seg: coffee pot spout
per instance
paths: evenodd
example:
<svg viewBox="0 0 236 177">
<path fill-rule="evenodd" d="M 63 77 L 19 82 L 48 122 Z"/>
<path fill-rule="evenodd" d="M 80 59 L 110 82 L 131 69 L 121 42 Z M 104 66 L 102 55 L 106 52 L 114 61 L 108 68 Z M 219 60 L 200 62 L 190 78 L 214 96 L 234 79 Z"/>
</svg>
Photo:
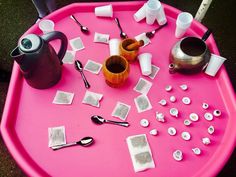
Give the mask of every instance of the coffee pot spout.
<svg viewBox="0 0 236 177">
<path fill-rule="evenodd" d="M 20 51 L 19 47 L 17 47 L 11 52 L 10 56 L 20 65 L 23 64 L 24 60 L 23 62 L 23 59 L 25 55 L 25 54 Z"/>
</svg>

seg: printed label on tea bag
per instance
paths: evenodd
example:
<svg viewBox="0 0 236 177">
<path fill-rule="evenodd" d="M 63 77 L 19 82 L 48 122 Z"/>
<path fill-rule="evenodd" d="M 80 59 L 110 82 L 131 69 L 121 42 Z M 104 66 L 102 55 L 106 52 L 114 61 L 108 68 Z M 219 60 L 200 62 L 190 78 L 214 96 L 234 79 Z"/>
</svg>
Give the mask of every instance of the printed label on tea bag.
<svg viewBox="0 0 236 177">
<path fill-rule="evenodd" d="M 62 62 L 66 64 L 73 64 L 74 63 L 75 53 L 77 52 L 73 51 L 67 50 L 65 56 L 63 58 Z"/>
<path fill-rule="evenodd" d="M 138 111 L 138 113 L 139 113 L 152 109 L 152 106 L 147 96 L 145 95 L 141 95 L 137 97 L 134 99 L 134 100 L 136 107 Z"/>
<path fill-rule="evenodd" d="M 120 102 L 117 102 L 117 103 L 112 113 L 112 116 L 117 117 L 124 121 L 125 120 L 126 120 L 128 114 L 131 107 L 131 106 L 128 105 Z"/>
<path fill-rule="evenodd" d="M 53 101 L 54 104 L 71 104 L 74 96 L 74 93 L 72 93 L 61 91 L 58 90 L 56 93 L 56 94 Z"/>
<path fill-rule="evenodd" d="M 149 168 L 155 168 L 155 165 L 153 160 L 151 151 L 147 138 L 145 134 L 143 134 L 139 135 L 129 136 L 126 140 L 131 158 L 135 172 L 143 171 Z"/>
<path fill-rule="evenodd" d="M 90 105 L 96 107 L 100 107 L 100 103 L 99 103 L 103 96 L 102 94 L 95 93 L 87 90 L 83 99 L 82 103 Z"/>
<path fill-rule="evenodd" d="M 103 34 L 95 32 L 94 37 L 94 42 L 103 43 L 108 44 L 109 42 L 109 35 L 107 34 Z"/>
<path fill-rule="evenodd" d="M 84 68 L 84 70 L 88 71 L 94 74 L 99 74 L 100 71 L 102 67 L 102 64 L 95 62 L 91 60 L 88 60 Z"/>
<path fill-rule="evenodd" d="M 149 91 L 152 85 L 152 83 L 147 80 L 146 80 L 142 78 L 140 78 L 138 82 L 134 88 L 134 90 L 142 94 L 147 94 Z"/>
<path fill-rule="evenodd" d="M 49 142 L 48 146 L 50 147 L 66 144 L 65 131 L 65 127 L 63 126 L 59 126 L 61 127 L 56 127 L 48 128 L 48 132 Z"/>
<path fill-rule="evenodd" d="M 78 51 L 84 49 L 85 48 L 82 41 L 80 37 L 76 37 L 78 38 L 71 39 L 69 42 L 71 46 L 74 51 Z"/>
<path fill-rule="evenodd" d="M 151 68 L 152 72 L 151 73 L 148 77 L 152 79 L 154 79 L 159 71 L 160 69 L 160 68 L 154 65 L 152 65 Z"/>
<path fill-rule="evenodd" d="M 150 43 L 151 43 L 150 39 L 146 36 L 146 33 L 142 33 L 136 36 L 135 37 L 136 40 L 138 41 L 143 40 L 144 41 L 144 45 L 141 47 L 143 47 L 149 44 Z"/>
</svg>

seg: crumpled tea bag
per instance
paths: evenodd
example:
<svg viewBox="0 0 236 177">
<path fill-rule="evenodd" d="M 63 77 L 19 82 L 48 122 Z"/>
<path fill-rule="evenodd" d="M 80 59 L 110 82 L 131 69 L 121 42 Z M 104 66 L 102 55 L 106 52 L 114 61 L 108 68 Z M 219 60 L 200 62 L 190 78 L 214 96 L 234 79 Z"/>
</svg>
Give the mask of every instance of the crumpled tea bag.
<svg viewBox="0 0 236 177">
<path fill-rule="evenodd" d="M 48 128 L 48 134 L 49 142 L 48 146 L 50 147 L 66 144 L 65 129 L 65 127 L 63 126 L 58 126 L 60 127 L 56 127 Z"/>
<path fill-rule="evenodd" d="M 150 168 L 155 168 L 155 165 L 152 157 L 152 153 L 146 136 L 145 134 L 141 134 L 139 135 L 129 136 L 126 140 L 131 158 L 135 172 L 138 172 L 143 171 Z"/>
<path fill-rule="evenodd" d="M 145 79 L 141 78 L 140 78 L 138 82 L 134 88 L 133 90 L 135 90 L 135 91 L 140 93 L 143 94 L 148 94 L 149 91 L 152 86 L 152 83 Z"/>
<path fill-rule="evenodd" d="M 53 101 L 54 104 L 71 104 L 73 100 L 74 94 L 74 93 L 67 92 L 61 91 L 58 90 L 56 93 L 56 94 Z"/>
<path fill-rule="evenodd" d="M 102 67 L 102 64 L 96 62 L 91 60 L 88 60 L 84 67 L 84 70 L 88 71 L 94 74 L 99 74 L 100 71 Z"/>
<path fill-rule="evenodd" d="M 124 121 L 124 119 L 125 121 L 127 117 L 130 109 L 132 107 L 129 105 L 125 104 L 121 102 L 117 102 L 117 103 L 112 113 L 112 116 L 117 117 Z"/>
<path fill-rule="evenodd" d="M 134 100 L 136 107 L 138 111 L 138 113 L 139 113 L 152 109 L 152 106 L 147 96 L 145 95 L 141 95 L 137 97 L 134 99 Z"/>
<path fill-rule="evenodd" d="M 87 90 L 83 99 L 82 103 L 90 105 L 96 107 L 100 107 L 100 103 L 99 103 L 103 96 L 103 95 L 98 93 L 92 92 Z"/>
</svg>

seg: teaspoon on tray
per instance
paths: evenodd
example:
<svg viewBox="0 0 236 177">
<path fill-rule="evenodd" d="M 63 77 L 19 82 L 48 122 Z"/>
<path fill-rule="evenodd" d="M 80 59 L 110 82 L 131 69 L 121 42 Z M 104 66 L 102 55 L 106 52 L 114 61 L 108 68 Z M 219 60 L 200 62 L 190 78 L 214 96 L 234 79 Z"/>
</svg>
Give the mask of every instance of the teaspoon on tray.
<svg viewBox="0 0 236 177">
<path fill-rule="evenodd" d="M 92 122 L 99 125 L 106 123 L 113 124 L 121 126 L 128 127 L 129 125 L 129 123 L 127 122 L 121 122 L 109 120 L 107 120 L 102 117 L 98 115 L 93 115 L 91 118 Z"/>
<path fill-rule="evenodd" d="M 51 147 L 53 150 L 57 150 L 63 148 L 72 146 L 79 145 L 84 147 L 89 146 L 94 142 L 94 139 L 91 137 L 85 137 L 80 140 L 76 142 L 69 143 L 62 145 L 55 146 Z"/>
<path fill-rule="evenodd" d="M 120 37 L 123 39 L 128 37 L 126 33 L 124 32 L 123 31 L 118 18 L 116 16 L 115 20 L 117 24 L 119 29 L 120 29 Z"/>
<path fill-rule="evenodd" d="M 74 20 L 80 27 L 82 32 L 85 33 L 89 33 L 89 29 L 85 26 L 84 26 L 76 19 L 74 15 L 71 15 L 70 18 Z"/>
<path fill-rule="evenodd" d="M 163 27 L 168 25 L 167 24 L 166 22 L 165 24 L 158 27 L 152 31 L 148 32 L 146 32 L 146 36 L 149 38 L 153 38 L 156 32 L 163 28 Z"/>
<path fill-rule="evenodd" d="M 78 60 L 75 60 L 75 66 L 76 70 L 78 70 L 81 74 L 83 80 L 86 88 L 90 88 L 90 85 L 87 80 L 83 72 L 83 67 L 82 63 Z"/>
</svg>

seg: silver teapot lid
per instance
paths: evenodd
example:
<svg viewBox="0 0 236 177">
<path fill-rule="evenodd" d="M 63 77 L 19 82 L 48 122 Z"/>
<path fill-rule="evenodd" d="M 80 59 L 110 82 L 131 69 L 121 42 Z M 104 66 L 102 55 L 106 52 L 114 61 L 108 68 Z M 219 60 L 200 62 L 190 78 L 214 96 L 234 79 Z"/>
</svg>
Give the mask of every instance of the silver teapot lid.
<svg viewBox="0 0 236 177">
<path fill-rule="evenodd" d="M 29 34 L 25 36 L 20 40 L 19 45 L 20 50 L 24 52 L 29 52 L 27 53 L 33 52 L 37 50 L 41 47 L 42 42 L 40 38 L 40 37 L 34 34 Z"/>
</svg>

